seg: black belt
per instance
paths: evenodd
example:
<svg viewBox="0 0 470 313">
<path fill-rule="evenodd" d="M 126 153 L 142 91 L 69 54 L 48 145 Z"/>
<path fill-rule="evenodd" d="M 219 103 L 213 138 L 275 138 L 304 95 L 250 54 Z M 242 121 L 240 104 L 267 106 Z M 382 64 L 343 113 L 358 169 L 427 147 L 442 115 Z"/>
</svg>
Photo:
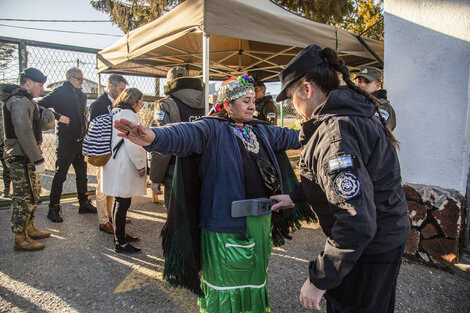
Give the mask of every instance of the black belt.
<svg viewBox="0 0 470 313">
<path fill-rule="evenodd" d="M 27 161 L 27 158 L 24 156 L 10 156 L 12 157 L 7 157 L 5 160 L 10 163 L 17 162 L 21 162 L 19 161 L 23 162 Z"/>
</svg>

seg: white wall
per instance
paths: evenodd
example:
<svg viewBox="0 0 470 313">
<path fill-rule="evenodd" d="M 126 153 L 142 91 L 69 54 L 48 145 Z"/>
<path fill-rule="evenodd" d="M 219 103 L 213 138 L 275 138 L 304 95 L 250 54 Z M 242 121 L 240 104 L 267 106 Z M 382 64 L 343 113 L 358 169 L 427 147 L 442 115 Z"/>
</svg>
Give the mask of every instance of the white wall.
<svg viewBox="0 0 470 313">
<path fill-rule="evenodd" d="M 403 178 L 405 182 L 439 186 L 450 189 L 454 189 L 465 195 L 469 162 L 469 131 L 470 101 L 469 94 L 470 52 L 470 0 L 386 0 L 385 5 L 385 60 L 384 83 L 390 100 L 396 111 L 397 117 L 397 127 L 394 132 L 401 144 L 399 153 Z"/>
</svg>

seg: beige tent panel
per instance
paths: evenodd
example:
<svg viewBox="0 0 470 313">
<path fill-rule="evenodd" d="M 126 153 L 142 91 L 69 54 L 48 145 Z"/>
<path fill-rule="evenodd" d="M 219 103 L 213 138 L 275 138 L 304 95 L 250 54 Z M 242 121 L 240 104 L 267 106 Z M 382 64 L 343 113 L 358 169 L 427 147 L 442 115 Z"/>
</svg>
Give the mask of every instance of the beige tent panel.
<svg viewBox="0 0 470 313">
<path fill-rule="evenodd" d="M 276 74 L 304 47 L 312 43 L 325 47 L 330 47 L 337 50 L 349 66 L 355 68 L 367 64 L 378 64 L 374 58 L 352 33 L 329 25 L 318 23 L 296 15 L 280 7 L 268 0 L 186 0 L 182 4 L 156 20 L 130 32 L 108 48 L 98 54 L 98 72 L 116 72 L 163 77 L 170 68 L 177 65 L 185 66 L 193 76 L 202 76 L 203 31 L 210 34 L 209 54 L 211 79 L 221 79 L 247 72 L 264 81 L 277 80 Z M 383 42 L 363 38 L 379 56 L 383 58 Z"/>
</svg>

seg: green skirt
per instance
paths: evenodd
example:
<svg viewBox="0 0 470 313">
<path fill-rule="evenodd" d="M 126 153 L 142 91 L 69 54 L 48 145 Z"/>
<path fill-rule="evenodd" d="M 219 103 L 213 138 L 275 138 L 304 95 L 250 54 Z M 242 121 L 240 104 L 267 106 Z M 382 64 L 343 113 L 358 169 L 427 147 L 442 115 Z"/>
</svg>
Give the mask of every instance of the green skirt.
<svg viewBox="0 0 470 313">
<path fill-rule="evenodd" d="M 201 313 L 243 313 L 250 312 L 255 313 L 270 312 L 268 293 L 268 285 L 267 272 L 270 254 L 272 249 L 271 226 L 271 215 L 246 217 L 246 234 L 212 232 L 202 227 L 201 234 L 201 288 L 204 293 L 205 297 L 198 300 Z"/>
</svg>

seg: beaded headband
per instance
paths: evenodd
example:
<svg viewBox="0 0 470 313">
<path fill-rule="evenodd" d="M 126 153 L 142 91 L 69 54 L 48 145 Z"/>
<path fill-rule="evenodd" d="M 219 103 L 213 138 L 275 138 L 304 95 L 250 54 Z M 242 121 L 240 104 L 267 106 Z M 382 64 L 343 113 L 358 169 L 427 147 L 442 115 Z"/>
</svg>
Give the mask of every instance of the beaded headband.
<svg viewBox="0 0 470 313">
<path fill-rule="evenodd" d="M 246 74 L 244 74 L 238 77 L 230 79 L 223 82 L 219 89 L 217 101 L 220 102 L 228 102 L 236 99 L 251 93 L 255 93 L 253 85 L 255 80 L 250 76 Z"/>
</svg>

